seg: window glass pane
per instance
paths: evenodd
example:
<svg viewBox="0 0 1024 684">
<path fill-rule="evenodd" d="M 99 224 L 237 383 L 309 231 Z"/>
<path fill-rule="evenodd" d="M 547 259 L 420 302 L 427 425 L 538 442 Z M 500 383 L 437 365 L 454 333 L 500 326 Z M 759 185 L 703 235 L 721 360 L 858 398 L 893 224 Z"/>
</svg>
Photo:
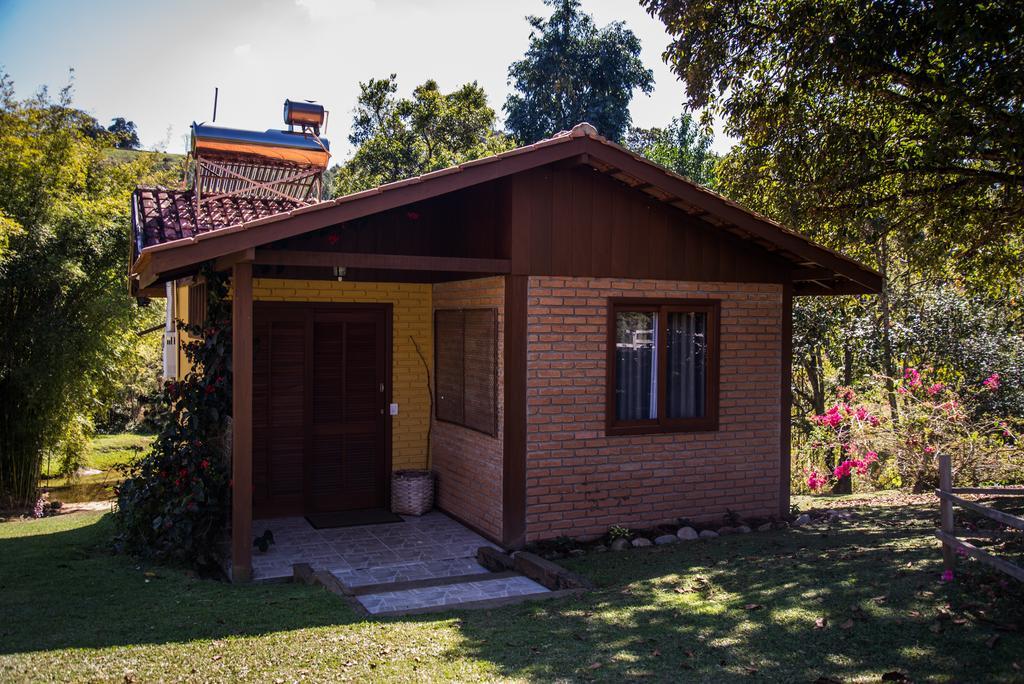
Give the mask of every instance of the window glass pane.
<svg viewBox="0 0 1024 684">
<path fill-rule="evenodd" d="M 666 363 L 666 416 L 671 419 L 705 417 L 707 354 L 707 314 L 703 312 L 669 312 L 666 345 Z"/>
<path fill-rule="evenodd" d="M 657 418 L 657 364 L 656 360 L 657 336 L 657 315 L 652 312 L 629 312 L 621 311 L 616 313 L 615 418 L 620 421 L 645 420 Z"/>
</svg>

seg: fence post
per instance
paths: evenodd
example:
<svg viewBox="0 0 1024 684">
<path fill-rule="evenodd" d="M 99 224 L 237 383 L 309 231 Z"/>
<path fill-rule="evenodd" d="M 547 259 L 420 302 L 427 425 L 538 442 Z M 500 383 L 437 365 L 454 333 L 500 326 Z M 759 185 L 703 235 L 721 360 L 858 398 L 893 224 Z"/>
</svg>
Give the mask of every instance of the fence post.
<svg viewBox="0 0 1024 684">
<path fill-rule="evenodd" d="M 940 453 L 938 457 L 939 461 L 939 487 L 942 492 L 953 493 L 951 458 L 949 454 Z M 941 528 L 946 534 L 954 535 L 954 523 L 953 502 L 940 496 Z M 943 541 L 942 551 L 943 555 L 944 569 L 952 571 L 955 564 L 956 557 L 953 547 Z"/>
</svg>

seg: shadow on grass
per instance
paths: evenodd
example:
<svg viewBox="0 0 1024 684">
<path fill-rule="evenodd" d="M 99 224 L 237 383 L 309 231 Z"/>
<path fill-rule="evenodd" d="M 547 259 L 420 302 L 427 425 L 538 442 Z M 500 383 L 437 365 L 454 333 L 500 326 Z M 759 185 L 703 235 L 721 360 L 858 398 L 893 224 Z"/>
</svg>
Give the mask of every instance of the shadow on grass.
<svg viewBox="0 0 1024 684">
<path fill-rule="evenodd" d="M 941 566 L 937 543 L 929 539 L 934 522 L 931 510 L 883 509 L 872 512 L 870 520 L 845 523 L 833 530 L 775 532 L 619 554 L 606 554 L 566 563 L 596 581 L 598 590 L 572 603 L 523 605 L 497 616 L 464 614 L 459 626 L 467 641 L 458 650 L 499 665 L 501 674 L 546 680 L 563 677 L 614 681 L 641 676 L 667 680 L 719 681 L 747 677 L 786 681 L 877 679 L 888 672 L 901 672 L 918 681 L 944 677 L 974 681 L 1019 681 L 1024 660 L 1024 640 L 1016 630 L 1023 626 L 1020 589 L 986 573 L 965 584 L 940 585 Z M 966 610 L 982 611 L 983 620 Z"/>
<path fill-rule="evenodd" d="M 76 514 L 27 523 L 4 523 L 21 527 L 20 536 L 0 538 L 0 654 L 67 648 L 177 642 L 241 635 L 253 635 L 318 626 L 346 624 L 360 619 L 349 607 L 319 589 L 297 585 L 236 585 L 192 578 L 182 571 L 148 565 L 107 551 L 114 531 L 110 515 Z M 84 515 L 97 522 L 82 525 Z"/>
</svg>

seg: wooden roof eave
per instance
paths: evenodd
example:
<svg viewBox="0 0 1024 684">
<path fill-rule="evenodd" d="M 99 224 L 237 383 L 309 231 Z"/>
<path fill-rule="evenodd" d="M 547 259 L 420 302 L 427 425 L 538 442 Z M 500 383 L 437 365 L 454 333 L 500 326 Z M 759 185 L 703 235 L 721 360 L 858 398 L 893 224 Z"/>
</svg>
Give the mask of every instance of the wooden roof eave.
<svg viewBox="0 0 1024 684">
<path fill-rule="evenodd" d="M 530 151 L 491 158 L 491 163 L 483 163 L 479 160 L 462 165 L 460 173 L 433 173 L 425 182 L 423 177 L 408 179 L 283 214 L 240 225 L 199 234 L 194 237 L 145 248 L 142 253 L 151 255 L 147 265 L 150 277 L 220 257 L 248 248 L 263 245 L 329 226 L 347 222 L 396 207 L 452 192 L 551 163 L 581 152 L 587 138 L 566 136 L 564 143 L 543 145 Z"/>
<path fill-rule="evenodd" d="M 244 250 L 445 194 L 549 164 L 574 159 L 606 171 L 633 188 L 643 184 L 643 191 L 668 204 L 693 207 L 690 213 L 747 239 L 777 256 L 795 255 L 795 269 L 806 263 L 828 270 L 833 278 L 843 279 L 841 290 L 858 290 L 849 294 L 877 293 L 882 288 L 882 277 L 878 273 L 742 207 L 615 144 L 583 132 L 587 129 L 578 127 L 572 133 L 504 153 L 306 207 L 143 249 L 133 270 L 144 287 L 183 269 Z M 820 283 L 806 287 L 795 281 L 803 294 L 840 294 Z M 635 184 L 617 176 L 637 179 Z"/>
<path fill-rule="evenodd" d="M 691 182 L 612 143 L 594 140 L 594 144 L 605 146 L 608 154 L 602 159 L 619 171 L 672 195 L 706 213 L 717 217 L 755 236 L 766 239 L 784 249 L 830 269 L 874 292 L 881 291 L 883 280 L 880 274 L 830 249 L 816 244 L 804 237 L 766 218 L 758 215 L 708 190 L 700 188 Z M 591 156 L 601 156 L 599 152 L 590 151 Z"/>
</svg>

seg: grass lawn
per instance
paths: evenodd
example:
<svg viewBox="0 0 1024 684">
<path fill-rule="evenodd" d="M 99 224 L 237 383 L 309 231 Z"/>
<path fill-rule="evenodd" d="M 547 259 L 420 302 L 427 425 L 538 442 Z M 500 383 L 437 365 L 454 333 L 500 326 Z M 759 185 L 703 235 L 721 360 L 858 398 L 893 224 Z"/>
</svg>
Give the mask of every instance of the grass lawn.
<svg viewBox="0 0 1024 684">
<path fill-rule="evenodd" d="M 90 512 L 0 526 L 0 680 L 250 680 L 254 681 L 415 680 L 621 680 L 642 677 L 657 681 L 879 681 L 885 673 L 900 672 L 917 681 L 1021 681 L 1024 677 L 1024 596 L 1019 585 L 985 573 L 974 562 L 962 562 L 956 583 L 941 585 L 938 547 L 931 535 L 938 509 L 929 498 L 889 496 L 866 502 L 855 497 L 816 501 L 815 505 L 856 507 L 860 517 L 835 527 L 778 531 L 620 553 L 597 554 L 565 562 L 594 581 L 597 589 L 578 598 L 524 604 L 495 610 L 373 620 L 358 617 L 337 598 L 316 588 L 288 584 L 235 586 L 191 578 L 185 572 L 148 566 L 103 550 L 112 530 L 109 517 Z"/>
<path fill-rule="evenodd" d="M 50 500 L 58 500 L 65 503 L 74 503 L 86 501 L 102 501 L 114 498 L 113 488 L 120 480 L 120 475 L 114 467 L 146 452 L 154 439 L 153 435 L 133 433 L 120 433 L 108 435 L 98 435 L 93 438 L 87 452 L 85 467 L 102 472 L 80 476 L 70 481 L 64 478 L 56 476 L 57 463 L 48 464 L 44 461 L 42 469 L 43 483 L 50 492 Z"/>
</svg>

